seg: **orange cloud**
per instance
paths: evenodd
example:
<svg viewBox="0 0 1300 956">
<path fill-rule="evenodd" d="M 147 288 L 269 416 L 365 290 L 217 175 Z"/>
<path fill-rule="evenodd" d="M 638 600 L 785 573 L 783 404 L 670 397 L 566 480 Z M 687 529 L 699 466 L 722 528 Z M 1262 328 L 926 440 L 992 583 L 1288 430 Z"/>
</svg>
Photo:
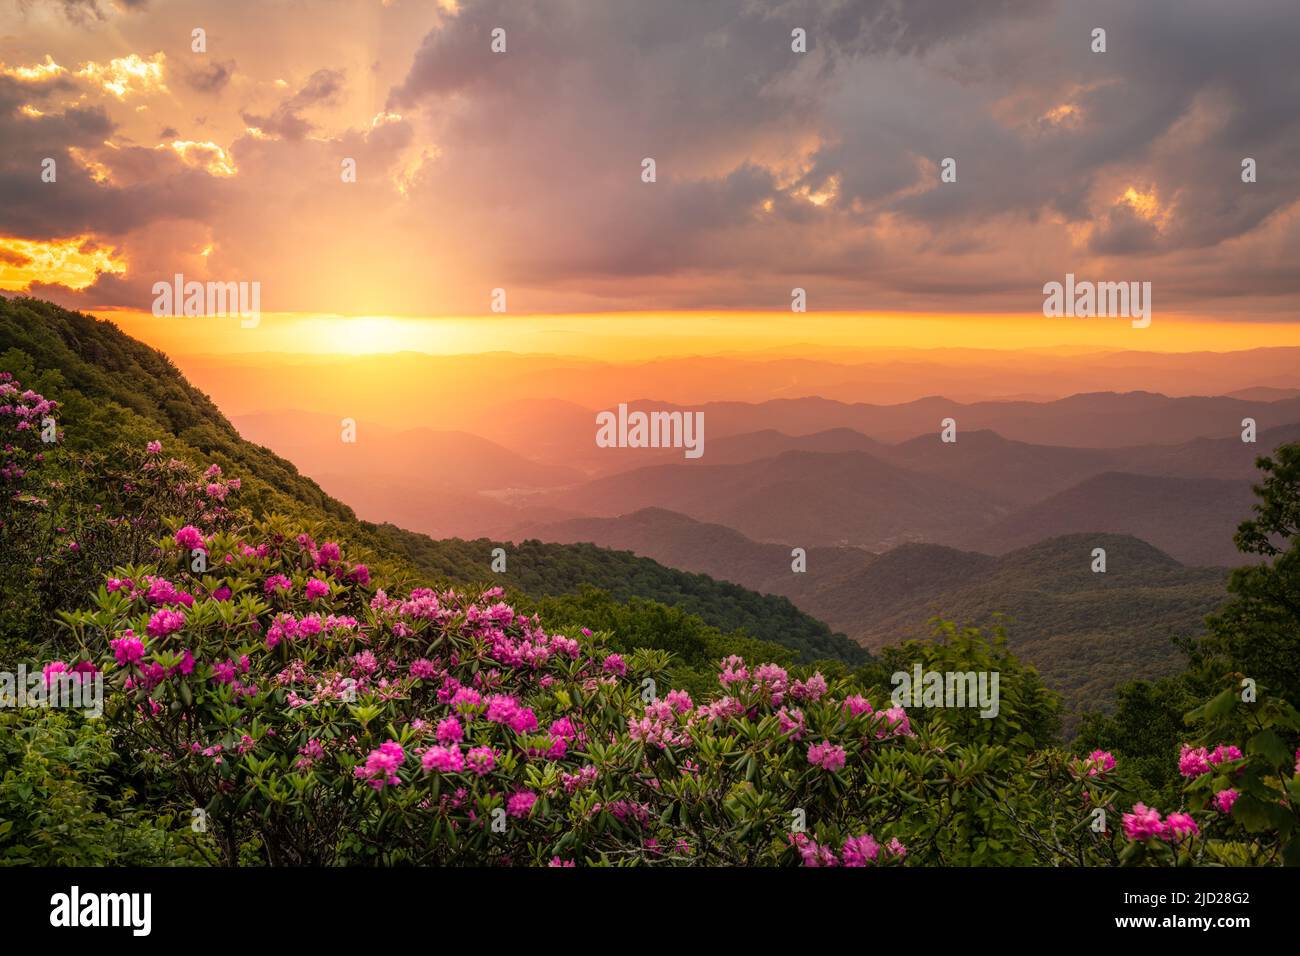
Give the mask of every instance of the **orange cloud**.
<svg viewBox="0 0 1300 956">
<path fill-rule="evenodd" d="M 89 236 L 81 236 L 59 240 L 30 240 L 13 237 L 0 237 L 0 290 L 15 292 L 28 290 L 33 283 L 56 284 L 78 291 L 90 286 L 104 273 L 121 274 L 126 272 L 126 263 L 113 248 L 99 245 Z"/>
<path fill-rule="evenodd" d="M 47 54 L 44 63 L 29 67 L 18 66 L 10 67 L 0 64 L 0 76 L 4 76 L 28 83 L 39 83 L 62 75 L 68 72 L 65 68 L 55 62 L 51 56 Z"/>
<path fill-rule="evenodd" d="M 145 59 L 133 53 L 125 57 L 112 59 L 106 64 L 88 62 L 75 75 L 85 78 L 120 100 L 126 99 L 128 95 L 161 92 L 168 92 L 162 76 L 165 56 L 161 51 L 150 58 Z"/>
<path fill-rule="evenodd" d="M 43 63 L 32 66 L 19 66 L 11 67 L 0 64 L 0 75 L 12 78 L 21 82 L 35 84 L 65 76 L 73 76 L 87 81 L 93 86 L 121 101 L 133 94 L 168 92 L 164 79 L 165 53 L 159 52 L 146 59 L 134 53 L 102 63 L 87 60 L 79 70 L 72 71 L 61 65 L 47 54 Z"/>
<path fill-rule="evenodd" d="M 1127 205 L 1141 218 L 1162 227 L 1167 222 L 1170 211 L 1161 205 L 1156 191 L 1154 187 L 1145 192 L 1140 191 L 1133 186 L 1129 186 L 1122 195 L 1116 198 L 1116 203 Z"/>
<path fill-rule="evenodd" d="M 238 172 L 233 160 L 226 150 L 212 142 L 202 142 L 175 140 L 155 148 L 162 149 L 170 149 L 177 154 L 186 165 L 205 170 L 209 175 L 221 177 L 232 177 Z"/>
</svg>

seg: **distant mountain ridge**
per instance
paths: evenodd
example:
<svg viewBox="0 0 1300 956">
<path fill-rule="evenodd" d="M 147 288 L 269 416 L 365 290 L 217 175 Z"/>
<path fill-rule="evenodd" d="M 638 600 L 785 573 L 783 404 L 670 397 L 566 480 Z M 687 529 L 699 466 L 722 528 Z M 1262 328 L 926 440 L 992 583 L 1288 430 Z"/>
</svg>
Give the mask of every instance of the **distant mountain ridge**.
<svg viewBox="0 0 1300 956">
<path fill-rule="evenodd" d="M 578 519 L 520 529 L 518 535 L 565 542 L 583 541 L 653 557 L 666 563 L 790 598 L 796 605 L 873 649 L 928 635 L 929 619 L 938 616 L 973 624 L 1006 623 L 1017 654 L 1039 667 L 1051 686 L 1065 693 L 1074 712 L 1096 704 L 1117 684 L 1136 675 L 1153 677 L 1174 672 L 1178 659 L 1170 638 L 1201 633 L 1203 618 L 1225 599 L 1226 570 L 1185 566 L 1166 553 L 1132 536 L 1101 533 L 1061 535 L 999 557 L 935 544 L 905 544 L 879 555 L 855 549 L 809 548 L 806 573 L 793 572 L 790 546 L 755 542 L 730 529 L 659 509 L 647 509 L 619 517 Z M 1107 569 L 1103 574 L 1091 571 L 1095 547 L 1106 551 Z"/>
<path fill-rule="evenodd" d="M 1100 532 L 1134 535 L 1188 564 L 1228 566 L 1241 561 L 1232 541 L 1236 528 L 1249 515 L 1254 499 L 1249 482 L 1219 479 L 1159 477 L 1107 471 L 1016 512 L 963 540 L 962 545 L 997 555 L 1025 547 L 1047 538 L 1068 534 Z"/>
</svg>

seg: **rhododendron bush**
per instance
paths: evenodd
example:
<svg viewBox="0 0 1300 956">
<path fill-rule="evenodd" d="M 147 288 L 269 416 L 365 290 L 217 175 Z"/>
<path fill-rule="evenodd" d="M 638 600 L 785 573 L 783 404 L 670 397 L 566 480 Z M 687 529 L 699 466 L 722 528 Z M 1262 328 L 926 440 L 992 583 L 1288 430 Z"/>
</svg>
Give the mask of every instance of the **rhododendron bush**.
<svg viewBox="0 0 1300 956">
<path fill-rule="evenodd" d="M 661 685 L 669 657 L 661 651 L 607 654 L 603 634 L 555 634 L 503 603 L 498 589 L 470 595 L 419 588 L 391 596 L 336 542 L 317 541 L 275 519 L 217 532 L 185 524 L 160 541 L 156 563 L 117 568 L 100 589 L 92 609 L 63 616 L 78 649 L 58 669 L 103 669 L 110 690 L 105 712 L 119 749 L 178 810 L 199 809 L 221 862 L 568 865 L 572 863 L 882 865 L 985 862 L 1268 861 L 1294 826 L 1295 767 L 1278 768 L 1277 738 L 1255 736 L 1245 748 L 1187 749 L 1187 804 L 1164 815 L 1133 798 L 1113 757 L 1100 751 L 1088 757 L 958 741 L 943 720 L 918 726 L 880 691 L 734 657 L 720 663 L 718 693 L 707 701 Z M 200 552 L 208 570 L 191 571 Z"/>
<path fill-rule="evenodd" d="M 157 538 L 171 521 L 196 522 L 212 530 L 226 528 L 235 518 L 226 500 L 239 493 L 242 479 L 223 477 L 217 464 L 200 469 L 165 452 L 160 441 L 138 448 L 115 447 L 111 454 L 69 451 L 61 446 L 63 426 L 54 427 L 51 442 L 42 441 L 42 417 L 52 421 L 58 405 L 0 373 L 0 559 L 0 584 L 4 590 L 4 618 L 19 619 L 4 630 L 23 631 L 36 641 L 54 637 L 55 611 L 80 605 L 100 582 L 103 570 L 118 564 L 150 559 L 157 554 Z"/>
</svg>

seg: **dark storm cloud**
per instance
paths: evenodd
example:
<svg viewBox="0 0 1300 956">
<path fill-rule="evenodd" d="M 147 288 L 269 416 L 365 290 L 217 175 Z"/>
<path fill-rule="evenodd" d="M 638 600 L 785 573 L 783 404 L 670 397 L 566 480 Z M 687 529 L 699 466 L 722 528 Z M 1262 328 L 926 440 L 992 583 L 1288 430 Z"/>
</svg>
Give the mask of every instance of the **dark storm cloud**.
<svg viewBox="0 0 1300 956">
<path fill-rule="evenodd" d="M 1300 230 L 1300 73 L 1292 67 L 1300 35 L 1294 0 L 1133 0 L 957 2 L 950 0 L 547 0 L 464 0 L 454 15 L 435 4 L 371 4 L 377 24 L 419 43 L 409 61 L 377 58 L 369 36 L 343 37 L 323 61 L 297 59 L 283 75 L 309 78 L 293 89 L 252 68 L 267 57 L 237 24 L 246 0 L 232 0 L 222 61 L 168 55 L 166 80 L 185 113 L 146 112 L 100 94 L 78 106 L 75 74 L 18 84 L 0 78 L 0 139 L 19 148 L 0 153 L 0 227 L 22 236 L 93 232 L 112 238 L 132 229 L 131 267 L 157 271 L 150 255 L 171 256 L 156 224 L 187 217 L 186 249 L 214 244 L 214 268 L 281 279 L 282 308 L 331 310 L 343 295 L 354 308 L 476 313 L 490 288 L 510 285 L 513 308 L 781 307 L 793 285 L 807 285 L 818 308 L 1039 310 L 1043 283 L 1067 273 L 1154 280 L 1160 304 L 1294 294 L 1300 282 L 1290 256 Z M 172 149 L 133 145 L 165 124 L 167 140 L 220 140 L 239 173 L 219 180 L 186 166 Z M 269 3 L 264 29 L 297 37 L 298 13 Z M 104 276 L 93 292 L 110 298 L 138 296 L 134 276 Z M 39 191 L 39 156 L 59 159 L 60 190 Z M 98 184 L 73 152 L 103 163 L 112 175 Z M 356 159 L 360 179 L 339 189 L 342 158 Z M 943 158 L 957 160 L 957 183 L 938 182 Z M 1242 158 L 1258 161 L 1258 183 L 1241 183 Z M 791 52 L 791 29 L 807 30 L 808 53 Z M 1107 52 L 1090 51 L 1092 28 L 1107 29 Z M 507 54 L 489 50 L 496 27 L 507 30 Z M 84 1 L 65 5 L 76 16 L 110 8 Z M 656 160 L 656 182 L 640 179 L 646 156 Z M 346 62 L 360 76 L 355 90 L 335 64 Z M 251 97 L 232 110 L 230 89 Z M 57 56 L 71 72 L 85 59 Z"/>
<path fill-rule="evenodd" d="M 444 155 L 422 198 L 430 208 L 474 203 L 489 233 L 508 235 L 504 259 L 529 279 L 762 269 L 778 272 L 800 261 L 811 229 L 836 240 L 816 247 L 819 275 L 829 269 L 846 281 L 881 281 L 862 264 L 904 254 L 905 243 L 882 241 L 881 231 L 908 232 L 909 253 L 944 262 L 935 286 L 994 296 L 1027 280 L 1017 267 L 990 279 L 988 255 L 1011 258 L 1037 247 L 1045 223 L 1056 222 L 1061 248 L 1041 251 L 1068 267 L 1077 258 L 1117 256 L 1162 257 L 1250 236 L 1300 199 L 1300 72 L 1292 68 L 1300 27 L 1292 0 L 1262 0 L 1243 9 L 1207 0 L 1102 1 L 1090 4 L 897 2 L 755 4 L 747 2 L 555 2 L 542 9 L 489 0 L 445 18 L 425 37 L 406 77 L 389 94 L 389 109 L 423 111 Z M 656 158 L 660 182 L 643 188 L 635 176 L 642 156 Z M 935 187 L 942 158 L 957 159 L 959 182 Z M 808 55 L 790 54 L 790 29 L 808 30 Z M 1239 181 L 1243 156 L 1260 161 L 1259 183 Z M 494 27 L 507 29 L 508 53 L 496 56 L 488 49 Z M 815 144 L 802 168 L 789 175 L 797 143 Z M 1091 29 L 1107 29 L 1108 52 L 1091 52 Z M 1149 209 L 1121 199 L 1130 187 L 1154 200 Z M 1176 282 L 1183 274 L 1171 260 L 1150 268 Z M 894 282 L 899 292 L 914 291 L 915 280 L 902 268 Z M 1071 249 L 1065 225 L 1088 227 Z M 969 276 L 959 275 L 966 257 L 981 259 Z M 503 260 L 483 239 L 481 259 Z"/>
<path fill-rule="evenodd" d="M 116 237 L 155 220 L 179 217 L 202 217 L 210 209 L 214 188 L 206 174 L 185 167 L 171 151 L 125 146 L 110 151 L 102 146 L 117 128 L 102 106 L 55 109 L 45 99 L 66 88 L 63 80 L 34 84 L 21 84 L 11 78 L 0 76 L 0 142 L 14 145 L 0 154 L 0 233 L 37 239 L 89 233 Z M 82 160 L 88 158 L 103 162 L 111 174 L 109 183 L 97 182 Z M 57 176 L 56 183 L 41 182 L 42 161 L 53 158 Z M 19 112 L 20 105 L 35 103 L 48 112 L 36 117 Z"/>
</svg>

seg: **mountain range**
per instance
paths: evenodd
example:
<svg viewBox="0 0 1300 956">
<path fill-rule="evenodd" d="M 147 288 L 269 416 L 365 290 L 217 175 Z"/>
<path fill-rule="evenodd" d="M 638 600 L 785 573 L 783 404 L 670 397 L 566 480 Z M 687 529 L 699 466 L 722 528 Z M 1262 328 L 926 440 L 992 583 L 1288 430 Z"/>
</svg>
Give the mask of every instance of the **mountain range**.
<svg viewBox="0 0 1300 956">
<path fill-rule="evenodd" d="M 568 543 L 584 542 L 654 558 L 664 564 L 743 584 L 753 590 L 788 597 L 796 606 L 871 649 L 928 636 L 933 617 L 979 626 L 1005 625 L 1015 653 L 1037 666 L 1049 685 L 1066 696 L 1068 722 L 1106 699 L 1115 686 L 1137 673 L 1152 677 L 1175 672 L 1179 659 L 1171 638 L 1200 635 L 1203 619 L 1223 601 L 1226 570 L 1186 566 L 1151 545 L 1132 536 L 1098 533 L 1060 535 L 999 556 L 929 544 L 905 544 L 881 554 L 846 548 L 813 548 L 806 551 L 806 570 L 797 573 L 789 546 L 756 542 L 725 526 L 700 522 L 665 509 L 646 509 L 621 517 L 576 519 L 523 529 L 521 535 Z M 1106 552 L 1106 571 L 1092 571 L 1096 547 Z"/>
</svg>

